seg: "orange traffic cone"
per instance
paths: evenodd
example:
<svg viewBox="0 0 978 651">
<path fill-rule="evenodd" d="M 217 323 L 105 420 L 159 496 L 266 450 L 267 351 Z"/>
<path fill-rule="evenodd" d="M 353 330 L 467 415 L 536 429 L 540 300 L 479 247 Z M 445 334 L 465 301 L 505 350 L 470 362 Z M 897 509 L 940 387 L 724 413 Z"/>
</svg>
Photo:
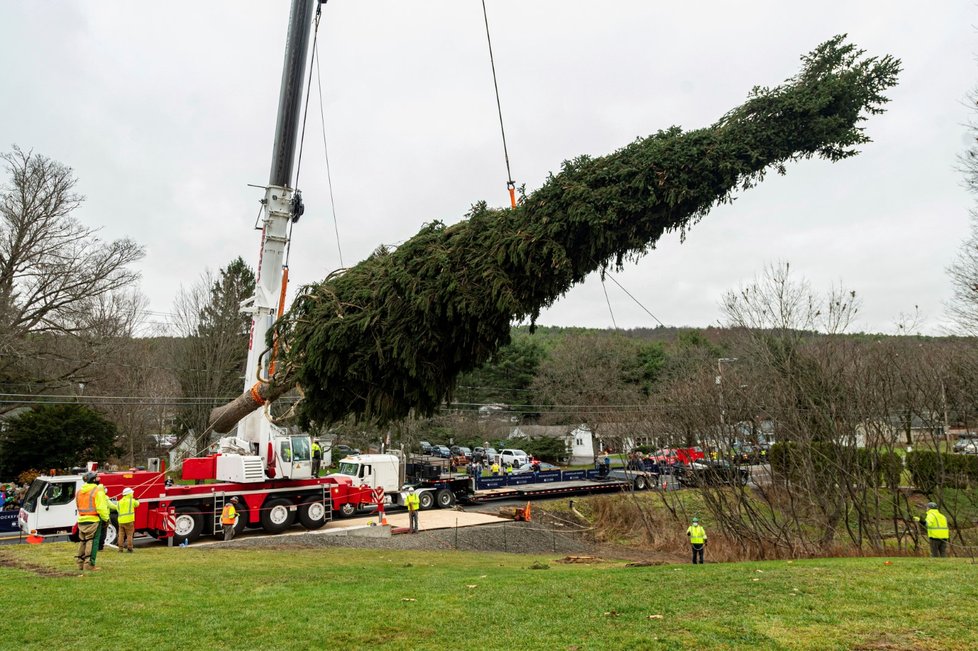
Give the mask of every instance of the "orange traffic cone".
<svg viewBox="0 0 978 651">
<path fill-rule="evenodd" d="M 43 536 L 38 535 L 33 533 L 26 537 L 26 541 L 30 544 L 38 544 L 43 543 L 44 539 Z"/>
</svg>

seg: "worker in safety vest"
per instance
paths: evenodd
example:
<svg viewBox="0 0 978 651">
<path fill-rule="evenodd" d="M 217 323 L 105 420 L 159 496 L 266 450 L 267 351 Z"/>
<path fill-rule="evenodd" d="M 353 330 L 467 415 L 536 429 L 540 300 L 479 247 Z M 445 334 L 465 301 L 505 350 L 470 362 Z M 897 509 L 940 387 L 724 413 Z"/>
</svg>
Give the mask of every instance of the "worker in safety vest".
<svg viewBox="0 0 978 651">
<path fill-rule="evenodd" d="M 322 449 L 317 440 L 313 440 L 312 447 L 312 477 L 318 477 L 319 475 L 322 458 Z"/>
<path fill-rule="evenodd" d="M 927 505 L 928 510 L 924 517 L 919 518 L 920 525 L 926 526 L 932 557 L 946 557 L 949 537 L 949 531 L 947 519 L 938 509 L 937 504 L 930 501 Z"/>
<path fill-rule="evenodd" d="M 491 467 L 491 472 L 494 477 L 499 475 L 500 467 L 498 462 L 494 461 Z"/>
<path fill-rule="evenodd" d="M 237 522 L 239 516 L 236 507 L 239 502 L 238 497 L 232 497 L 229 501 L 223 508 L 221 516 L 221 523 L 224 533 L 224 540 L 229 541 L 233 539 Z"/>
<path fill-rule="evenodd" d="M 99 479 L 97 473 L 90 471 L 83 476 L 84 483 L 76 494 L 76 506 L 78 517 L 77 521 L 80 544 L 76 558 L 79 571 L 100 569 L 96 564 L 99 538 L 103 527 L 107 527 L 110 516 L 109 504 L 103 489 L 99 484 Z"/>
<path fill-rule="evenodd" d="M 139 506 L 139 502 L 133 496 L 133 489 L 127 486 L 123 491 L 122 497 L 118 501 L 117 507 L 118 511 L 118 538 L 117 543 L 120 554 L 126 549 L 131 553 L 133 552 L 133 537 L 134 531 L 135 509 Z"/>
<path fill-rule="evenodd" d="M 687 529 L 686 535 L 688 536 L 692 547 L 692 564 L 704 564 L 704 549 L 707 543 L 707 535 L 704 528 L 700 526 L 698 518 L 694 517 L 691 524 Z"/>
<path fill-rule="evenodd" d="M 407 507 L 409 515 L 409 525 L 412 533 L 418 533 L 418 514 L 420 507 L 420 501 L 419 497 L 415 492 L 415 488 L 410 486 L 406 488 L 407 494 L 405 498 L 405 506 Z"/>
</svg>

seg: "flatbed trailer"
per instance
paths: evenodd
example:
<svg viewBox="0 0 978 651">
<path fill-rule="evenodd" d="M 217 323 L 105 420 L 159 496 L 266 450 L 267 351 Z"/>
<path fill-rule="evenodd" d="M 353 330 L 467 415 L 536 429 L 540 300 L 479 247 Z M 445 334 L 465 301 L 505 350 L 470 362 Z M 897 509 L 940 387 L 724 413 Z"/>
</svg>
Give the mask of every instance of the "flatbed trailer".
<svg viewBox="0 0 978 651">
<path fill-rule="evenodd" d="M 638 481 L 635 472 L 627 470 L 627 476 L 621 471 L 612 471 L 606 476 L 597 470 L 544 471 L 546 472 L 523 473 L 504 476 L 474 478 L 475 487 L 468 499 L 473 502 L 480 502 L 503 499 L 528 498 L 565 494 L 570 495 L 581 495 L 641 490 L 656 486 L 654 479 Z"/>
</svg>

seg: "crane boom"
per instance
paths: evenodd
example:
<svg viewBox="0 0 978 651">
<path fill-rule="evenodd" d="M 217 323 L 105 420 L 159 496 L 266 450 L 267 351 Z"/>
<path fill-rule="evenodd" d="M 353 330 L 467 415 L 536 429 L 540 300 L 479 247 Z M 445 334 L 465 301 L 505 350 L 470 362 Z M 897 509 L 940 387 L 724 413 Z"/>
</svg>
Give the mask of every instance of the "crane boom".
<svg viewBox="0 0 978 651">
<path fill-rule="evenodd" d="M 252 317 L 244 385 L 245 391 L 269 379 L 269 356 L 265 354 L 267 333 L 283 307 L 286 274 L 284 265 L 289 239 L 289 223 L 301 213 L 299 196 L 292 184 L 292 179 L 309 42 L 316 6 L 320 0 L 292 0 L 287 40 L 282 75 L 269 181 L 263 200 L 263 215 L 255 294 L 242 304 L 242 311 Z M 289 436 L 285 430 L 274 425 L 263 410 L 257 410 L 239 422 L 236 436 L 221 439 L 221 452 L 261 457 L 266 474 L 272 478 L 306 478 L 311 476 L 310 447 L 309 436 Z"/>
</svg>

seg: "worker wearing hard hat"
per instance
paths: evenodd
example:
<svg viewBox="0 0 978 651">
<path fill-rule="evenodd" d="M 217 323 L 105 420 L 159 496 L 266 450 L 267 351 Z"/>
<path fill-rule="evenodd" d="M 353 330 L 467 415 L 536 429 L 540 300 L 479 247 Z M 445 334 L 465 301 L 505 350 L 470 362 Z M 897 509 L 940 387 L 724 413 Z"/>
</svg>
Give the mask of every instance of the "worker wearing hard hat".
<svg viewBox="0 0 978 651">
<path fill-rule="evenodd" d="M 223 508 L 221 516 L 221 523 L 224 533 L 224 540 L 229 541 L 233 539 L 237 522 L 239 517 L 236 508 L 239 502 L 238 497 L 232 497 L 229 501 Z"/>
<path fill-rule="evenodd" d="M 123 491 L 122 497 L 118 501 L 117 505 L 118 513 L 118 538 L 117 543 L 120 554 L 126 549 L 131 553 L 133 552 L 133 538 L 134 532 L 135 510 L 139 505 L 139 501 L 134 498 L 132 487 L 126 487 Z"/>
<path fill-rule="evenodd" d="M 947 519 L 938 509 L 937 504 L 930 501 L 927 505 L 927 511 L 924 517 L 919 518 L 920 524 L 926 526 L 930 547 L 932 557 L 946 557 L 949 538 L 949 531 Z"/>
<path fill-rule="evenodd" d="M 707 541 L 707 535 L 704 528 L 700 525 L 697 517 L 693 517 L 686 533 L 690 541 L 692 548 L 692 564 L 704 564 L 704 551 Z"/>
<path fill-rule="evenodd" d="M 77 564 L 80 571 L 88 570 L 93 571 L 101 569 L 96 566 L 96 562 L 99 540 L 102 528 L 108 525 L 110 514 L 108 500 L 99 482 L 98 474 L 90 470 L 83 477 L 83 484 L 76 494 L 76 507 L 78 515 L 77 524 L 80 544 L 77 556 Z"/>
<path fill-rule="evenodd" d="M 419 497 L 416 493 L 414 487 L 410 486 L 406 488 L 407 493 L 405 497 L 405 506 L 407 507 L 409 514 L 409 525 L 412 533 L 418 533 L 418 512 L 420 508 L 420 501 Z"/>
</svg>

